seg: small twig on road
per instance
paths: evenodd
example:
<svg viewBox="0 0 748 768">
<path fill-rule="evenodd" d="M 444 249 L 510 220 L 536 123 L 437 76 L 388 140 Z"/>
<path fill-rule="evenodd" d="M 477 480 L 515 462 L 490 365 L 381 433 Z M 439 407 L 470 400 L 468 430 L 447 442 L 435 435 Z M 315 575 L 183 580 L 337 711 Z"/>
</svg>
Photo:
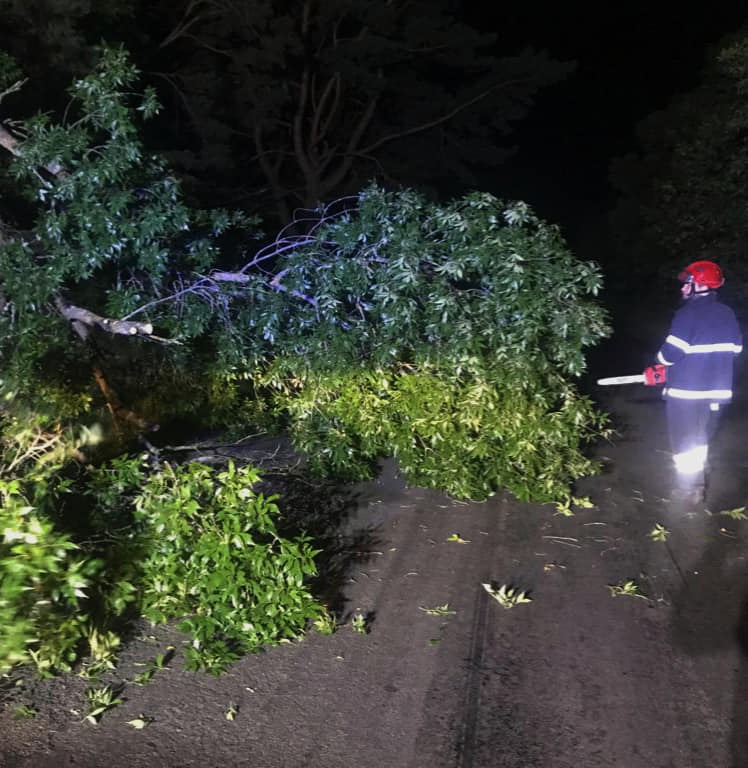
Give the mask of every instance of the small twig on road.
<svg viewBox="0 0 748 768">
<path fill-rule="evenodd" d="M 561 540 L 572 541 L 576 542 L 578 539 L 571 537 L 567 537 L 552 535 L 543 535 L 542 538 L 552 540 Z"/>
<path fill-rule="evenodd" d="M 617 551 L 617 546 L 614 545 L 600 552 L 600 556 L 602 557 L 608 552 L 613 551 Z M 618 539 L 617 540 L 616 538 L 615 543 L 617 543 Z"/>
<path fill-rule="evenodd" d="M 541 538 L 547 539 L 553 543 L 561 544 L 575 548 L 581 548 L 581 545 L 577 543 L 579 540 L 571 537 L 563 537 L 546 535 Z"/>
</svg>

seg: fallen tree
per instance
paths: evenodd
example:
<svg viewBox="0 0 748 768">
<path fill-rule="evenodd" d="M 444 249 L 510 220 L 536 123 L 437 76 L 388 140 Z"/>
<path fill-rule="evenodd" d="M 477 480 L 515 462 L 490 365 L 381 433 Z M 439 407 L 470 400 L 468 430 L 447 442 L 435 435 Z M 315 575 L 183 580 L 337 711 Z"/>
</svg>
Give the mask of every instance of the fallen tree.
<svg viewBox="0 0 748 768">
<path fill-rule="evenodd" d="M 607 333 L 604 310 L 594 301 L 602 279 L 595 263 L 576 261 L 556 228 L 540 220 L 528 206 L 477 192 L 446 204 L 433 203 L 410 189 L 391 193 L 377 186 L 303 214 L 264 247 L 223 254 L 217 240 L 222 234 L 257 222 L 227 211 L 192 211 L 163 162 L 144 151 L 133 114 L 149 115 L 159 108 L 150 92 L 132 107 L 130 91 L 138 75 L 123 51 L 105 50 L 99 70 L 74 84 L 69 122 L 62 124 L 40 115 L 22 124 L 22 141 L 5 132 L 0 143 L 13 153 L 11 171 L 37 207 L 31 228 L 5 231 L 0 272 L 5 308 L 1 316 L 5 391 L 61 413 L 64 394 L 85 387 L 79 373 L 85 359 L 112 414 L 140 431 L 158 421 L 178 399 L 185 409 L 222 409 L 225 419 L 274 417 L 274 426 L 288 428 L 318 471 L 365 477 L 378 457 L 397 453 L 410 477 L 463 496 L 482 497 L 503 486 L 528 499 L 568 503 L 573 479 L 595 469 L 581 454 L 582 444 L 600 434 L 604 420 L 572 384 L 584 369 L 584 351 Z M 215 399 L 191 400 L 190 382 Z M 442 392 L 441 399 L 423 398 L 419 388 Z M 142 416 L 136 403 L 150 402 Z"/>
<path fill-rule="evenodd" d="M 583 446 L 605 432 L 605 419 L 575 387 L 587 350 L 608 332 L 604 311 L 595 300 L 602 280 L 596 264 L 575 260 L 556 227 L 540 220 L 527 205 L 477 193 L 440 205 L 409 189 L 390 192 L 372 183 L 357 195 L 308 212 L 264 246 L 255 248 L 255 221 L 235 212 L 191 210 L 165 163 L 144 150 L 134 119 L 158 108 L 150 94 L 130 104 L 137 75 L 122 51 L 105 50 L 99 70 L 75 83 L 66 122 L 41 115 L 6 129 L 1 142 L 11 160 L 7 173 L 27 202 L 15 218 L 3 209 L 0 245 L 0 396 L 0 514 L 5 532 L 0 547 L 0 579 L 6 592 L 0 627 L 0 668 L 33 661 L 41 673 L 70 668 L 87 642 L 98 668 L 111 662 L 120 627 L 132 610 L 162 621 L 179 616 L 193 639 L 191 665 L 219 670 L 241 653 L 298 633 L 315 617 L 324 630 L 335 623 L 307 589 L 316 551 L 307 537 L 278 538 L 271 519 L 278 510 L 255 491 L 256 473 L 250 469 L 216 473 L 197 463 L 175 469 L 153 448 L 148 459 L 119 456 L 107 465 L 92 447 L 106 435 L 99 423 L 107 406 L 115 424 L 141 434 L 176 412 L 196 415 L 196 423 L 240 427 L 249 422 L 287 431 L 313 471 L 352 480 L 372 475 L 378 459 L 395 454 L 409 481 L 477 500 L 505 487 L 523 499 L 572 508 L 574 479 L 595 470 Z M 225 232 L 234 236 L 232 249 L 220 248 Z"/>
</svg>

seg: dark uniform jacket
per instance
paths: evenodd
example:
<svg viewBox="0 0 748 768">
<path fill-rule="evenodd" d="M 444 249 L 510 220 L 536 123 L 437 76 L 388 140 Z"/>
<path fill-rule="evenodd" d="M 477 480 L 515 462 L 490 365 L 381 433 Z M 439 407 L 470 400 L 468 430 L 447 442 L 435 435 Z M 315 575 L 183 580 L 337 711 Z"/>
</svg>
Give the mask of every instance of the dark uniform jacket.
<svg viewBox="0 0 748 768">
<path fill-rule="evenodd" d="M 663 393 L 665 397 L 719 403 L 729 402 L 732 397 L 733 365 L 736 355 L 742 351 L 742 335 L 734 313 L 729 307 L 719 301 L 715 292 L 691 295 L 674 316 L 668 335 L 657 356 L 659 361 L 667 366 L 667 385 Z"/>
</svg>

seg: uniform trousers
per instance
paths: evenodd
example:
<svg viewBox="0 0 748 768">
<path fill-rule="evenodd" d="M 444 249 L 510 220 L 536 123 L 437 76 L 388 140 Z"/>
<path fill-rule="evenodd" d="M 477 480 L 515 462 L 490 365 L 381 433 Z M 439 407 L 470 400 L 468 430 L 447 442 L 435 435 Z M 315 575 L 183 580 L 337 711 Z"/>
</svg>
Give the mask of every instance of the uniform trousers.
<svg viewBox="0 0 748 768">
<path fill-rule="evenodd" d="M 705 486 L 708 447 L 717 429 L 724 405 L 719 405 L 703 400 L 692 400 L 666 397 L 666 415 L 668 431 L 678 485 L 683 486 Z"/>
</svg>

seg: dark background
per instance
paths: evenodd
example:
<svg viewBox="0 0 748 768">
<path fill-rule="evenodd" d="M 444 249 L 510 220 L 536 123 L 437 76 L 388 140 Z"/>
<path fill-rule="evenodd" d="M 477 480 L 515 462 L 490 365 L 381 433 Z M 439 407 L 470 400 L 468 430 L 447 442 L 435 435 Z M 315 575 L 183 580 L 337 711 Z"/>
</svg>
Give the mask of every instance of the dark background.
<svg viewBox="0 0 748 768">
<path fill-rule="evenodd" d="M 478 3 L 464 3 L 466 20 L 483 30 L 496 32 L 501 52 L 518 51 L 527 46 L 548 50 L 553 57 L 577 61 L 577 70 L 566 81 L 541 91 L 530 114 L 511 137 L 518 150 L 499 178 L 485 178 L 486 188 L 502 195 L 525 199 L 543 216 L 562 225 L 572 243 L 585 240 L 587 224 L 597 220 L 614 201 L 614 192 L 607 181 L 611 158 L 636 150 L 635 125 L 648 114 L 666 107 L 674 95 L 694 89 L 710 47 L 722 37 L 738 29 L 748 17 L 747 3 L 730 1 L 705 4 L 642 3 L 581 5 L 536 3 L 506 4 L 492 11 Z"/>
</svg>

